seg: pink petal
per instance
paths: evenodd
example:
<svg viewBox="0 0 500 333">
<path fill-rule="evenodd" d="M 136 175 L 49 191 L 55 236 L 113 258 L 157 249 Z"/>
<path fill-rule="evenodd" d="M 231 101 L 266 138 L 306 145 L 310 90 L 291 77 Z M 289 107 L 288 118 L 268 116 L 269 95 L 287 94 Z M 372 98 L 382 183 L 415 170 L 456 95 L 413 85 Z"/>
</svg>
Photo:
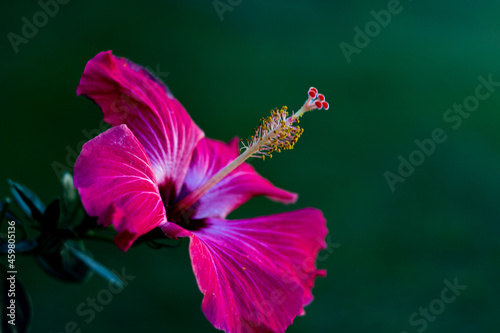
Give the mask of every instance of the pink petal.
<svg viewBox="0 0 500 333">
<path fill-rule="evenodd" d="M 208 217 L 217 217 L 224 218 L 232 211 L 252 197 L 260 195 L 264 195 L 273 200 L 285 203 L 291 203 L 295 202 L 297 198 L 297 194 L 286 191 L 276 187 L 270 182 L 258 174 L 253 167 L 245 162 L 218 183 L 202 197 L 196 203 L 196 212 L 192 219 L 200 219 Z M 198 144 L 194 152 L 192 160 L 184 181 L 184 187 L 181 193 L 181 197 L 191 192 L 206 182 L 221 169 L 227 165 L 239 155 L 239 151 L 238 146 L 239 140 L 236 138 L 226 144 L 220 141 L 204 138 Z"/>
<path fill-rule="evenodd" d="M 75 164 L 75 174 L 74 183 L 80 194 L 85 209 L 89 215 L 98 217 L 98 222 L 107 226 L 112 224 L 119 233 L 115 238 L 115 243 L 124 251 L 128 250 L 135 239 L 151 230 L 160 224 L 166 221 L 165 208 L 162 202 L 153 170 L 143 147 L 126 125 L 122 125 L 112 128 L 86 143 L 83 147 L 82 151 Z"/>
<path fill-rule="evenodd" d="M 202 309 L 208 319 L 216 328 L 229 332 L 284 332 L 297 315 L 303 314 L 303 307 L 312 300 L 311 290 L 316 276 L 325 276 L 325 271 L 315 269 L 315 262 L 318 252 L 326 247 L 324 239 L 327 233 L 326 222 L 320 210 L 309 208 L 292 212 L 243 220 L 207 219 L 200 229 L 191 232 L 167 221 L 161 228 L 170 237 L 191 236 L 190 252 L 194 273 L 201 291 L 204 295 Z"/>
<path fill-rule="evenodd" d="M 78 95 L 84 94 L 91 98 L 102 108 L 105 121 L 114 126 L 126 124 L 135 135 L 146 151 L 166 202 L 180 192 L 184 177 L 190 162 L 192 153 L 198 141 L 203 137 L 203 133 L 192 120 L 184 108 L 173 96 L 165 85 L 144 68 L 126 59 L 115 57 L 110 50 L 98 54 L 92 59 L 87 64 L 77 90 Z"/>
</svg>

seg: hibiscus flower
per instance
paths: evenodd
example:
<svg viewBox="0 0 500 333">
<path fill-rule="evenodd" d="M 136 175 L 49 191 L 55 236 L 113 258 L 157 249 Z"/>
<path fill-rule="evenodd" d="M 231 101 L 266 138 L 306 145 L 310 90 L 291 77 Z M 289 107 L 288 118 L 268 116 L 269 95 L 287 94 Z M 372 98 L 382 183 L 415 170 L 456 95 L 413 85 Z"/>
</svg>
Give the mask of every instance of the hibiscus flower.
<svg viewBox="0 0 500 333">
<path fill-rule="evenodd" d="M 326 222 L 321 212 L 313 207 L 275 215 L 236 220 L 225 219 L 229 213 L 254 196 L 263 195 L 273 200 L 287 204 L 296 202 L 297 195 L 276 187 L 257 173 L 252 166 L 244 162 L 249 157 L 272 157 L 272 152 L 291 148 L 303 131 L 293 125 L 304 112 L 316 108 L 328 108 L 328 104 L 315 88 L 311 88 L 305 107 L 289 118 L 285 108 L 272 112 L 255 131 L 255 135 L 243 145 L 243 153 L 239 156 L 238 139 L 225 143 L 207 138 L 164 84 L 143 68 L 126 59 L 116 57 L 108 51 L 100 53 L 87 64 L 77 90 L 77 95 L 86 95 L 101 106 L 105 121 L 114 126 L 85 144 L 75 166 L 75 185 L 78 189 L 84 206 L 89 215 L 98 217 L 98 222 L 106 226 L 113 225 L 118 232 L 114 243 L 126 252 L 135 240 L 155 228 L 160 228 L 169 238 L 190 237 L 189 251 L 198 286 L 204 295 L 202 309 L 207 318 L 216 328 L 229 332 L 283 332 L 313 299 L 311 291 L 316 276 L 325 276 L 326 271 L 315 268 L 315 262 L 318 252 L 325 248 Z"/>
</svg>

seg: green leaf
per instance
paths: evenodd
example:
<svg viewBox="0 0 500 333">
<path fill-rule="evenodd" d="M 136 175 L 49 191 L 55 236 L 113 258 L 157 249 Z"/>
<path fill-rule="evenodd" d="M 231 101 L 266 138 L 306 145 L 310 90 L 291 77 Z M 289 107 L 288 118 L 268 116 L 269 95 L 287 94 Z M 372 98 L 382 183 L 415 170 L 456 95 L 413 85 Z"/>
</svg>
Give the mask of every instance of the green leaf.
<svg viewBox="0 0 500 333">
<path fill-rule="evenodd" d="M 63 197 L 62 195 L 64 206 L 71 208 L 73 207 L 75 203 L 79 201 L 79 197 L 78 192 L 74 186 L 73 176 L 69 173 L 65 172 L 63 175 L 61 180 L 63 189 Z"/>
<path fill-rule="evenodd" d="M 43 231 L 48 231 L 55 230 L 58 226 L 60 218 L 60 199 L 55 200 L 49 204 L 43 215 L 42 222 L 41 226 Z"/>
<path fill-rule="evenodd" d="M 0 202 L 0 209 L 4 214 L 4 218 L 6 218 L 8 220 L 13 220 L 18 224 L 22 225 L 22 223 L 19 218 L 8 209 L 11 203 L 10 200 L 10 198 L 6 198 L 5 202 L 4 203 Z"/>
<path fill-rule="evenodd" d="M 18 253 L 23 253 L 28 252 L 34 249 L 35 249 L 38 244 L 35 240 L 27 240 L 25 241 L 19 242 L 15 244 L 15 252 Z M 4 243 L 0 243 L 0 253 L 8 253 L 8 242 L 2 242 Z"/>
<path fill-rule="evenodd" d="M 60 221 L 60 226 L 74 228 L 80 225 L 84 220 L 87 216 L 80 199 L 78 192 L 74 186 L 72 174 L 65 172 L 62 177 L 61 181 L 62 185 L 61 212 Z"/>
<path fill-rule="evenodd" d="M 37 195 L 31 190 L 25 186 L 8 179 L 8 181 L 14 199 L 19 206 L 27 216 L 34 219 L 34 220 L 41 221 L 43 214 L 45 211 L 45 205 Z"/>
<path fill-rule="evenodd" d="M 21 282 L 16 277 L 11 280 L 10 277 L 15 275 L 8 274 L 6 268 L 0 264 L 1 277 L 0 284 L 0 305 L 2 309 L 2 315 L 0 318 L 0 331 L 4 333 L 22 333 L 29 332 L 29 330 L 32 318 L 32 305 L 28 294 Z M 15 316 L 10 315 L 12 310 L 7 308 L 13 304 L 15 309 L 12 312 Z M 13 298 L 16 303 L 10 303 Z M 15 293 L 15 297 L 11 297 L 13 292 Z M 14 281 L 13 285 L 10 281 Z M 10 321 L 14 318 L 14 322 Z M 15 325 L 10 324 L 15 322 Z"/>
<path fill-rule="evenodd" d="M 72 253 L 83 262 L 91 269 L 106 280 L 118 286 L 123 287 L 123 283 L 113 272 L 103 265 L 98 262 L 88 255 L 69 245 L 69 248 Z"/>
<path fill-rule="evenodd" d="M 55 231 L 47 234 L 42 234 L 38 240 L 39 242 L 38 253 L 35 257 L 37 261 L 48 274 L 60 280 L 70 282 L 84 282 L 91 276 L 93 271 L 70 251 L 66 243 L 70 242 L 72 246 L 79 249 L 80 251 L 85 252 L 85 247 L 83 241 L 75 241 L 67 240 L 67 235 L 63 234 L 64 231 L 60 230 Z"/>
<path fill-rule="evenodd" d="M 5 203 L 0 202 L 0 229 L 2 225 L 2 223 L 4 218 L 8 212 L 8 207 L 9 207 L 11 203 L 11 199 L 7 197 L 4 202 Z"/>
</svg>

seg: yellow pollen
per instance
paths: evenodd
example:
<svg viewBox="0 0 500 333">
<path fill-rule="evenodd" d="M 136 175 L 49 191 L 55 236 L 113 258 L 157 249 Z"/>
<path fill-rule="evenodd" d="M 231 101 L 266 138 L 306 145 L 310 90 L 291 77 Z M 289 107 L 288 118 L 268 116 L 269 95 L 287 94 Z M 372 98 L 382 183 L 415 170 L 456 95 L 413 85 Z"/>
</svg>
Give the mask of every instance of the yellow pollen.
<svg viewBox="0 0 500 333">
<path fill-rule="evenodd" d="M 258 157 L 265 160 L 265 156 L 271 158 L 271 152 L 281 152 L 282 149 L 292 149 L 295 144 L 302 133 L 302 129 L 298 126 L 294 126 L 293 124 L 298 121 L 298 117 L 305 111 L 302 110 L 290 117 L 289 118 L 286 105 L 280 109 L 270 110 L 270 116 L 262 117 L 260 125 L 254 129 L 254 134 L 247 140 L 242 142 L 242 151 L 249 153 L 250 157 Z"/>
</svg>

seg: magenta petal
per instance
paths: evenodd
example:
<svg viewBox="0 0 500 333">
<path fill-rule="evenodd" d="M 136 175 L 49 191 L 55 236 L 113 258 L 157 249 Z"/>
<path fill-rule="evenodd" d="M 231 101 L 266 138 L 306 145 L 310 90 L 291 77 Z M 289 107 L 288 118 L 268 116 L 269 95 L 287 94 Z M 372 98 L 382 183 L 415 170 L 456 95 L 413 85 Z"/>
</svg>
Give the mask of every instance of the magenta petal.
<svg viewBox="0 0 500 333">
<path fill-rule="evenodd" d="M 114 126 L 126 124 L 135 135 L 146 151 L 159 184 L 167 200 L 172 195 L 178 194 L 191 159 L 192 153 L 197 143 L 203 136 L 203 132 L 197 127 L 181 104 L 174 98 L 166 86 L 149 72 L 140 66 L 126 59 L 115 57 L 110 51 L 100 53 L 90 60 L 86 66 L 77 90 L 78 95 L 84 94 L 91 98 L 102 108 L 104 115 L 104 120 Z"/>
<path fill-rule="evenodd" d="M 229 332 L 283 332 L 296 316 L 303 313 L 303 307 L 312 300 L 311 290 L 316 276 L 324 276 L 325 272 L 316 269 L 315 262 L 318 252 L 326 246 L 324 239 L 327 233 L 326 222 L 320 210 L 308 208 L 292 212 L 242 220 L 207 219 L 203 228 L 191 232 L 169 222 L 162 226 L 163 231 L 170 237 L 191 235 L 190 253 L 194 272 L 200 289 L 204 295 L 202 309 L 208 319 L 216 328 Z"/>
<path fill-rule="evenodd" d="M 270 182 L 258 174 L 253 167 L 246 163 L 244 163 L 229 174 L 198 200 L 196 214 L 192 217 L 195 219 L 202 219 L 208 217 L 217 217 L 224 218 L 232 211 L 252 197 L 260 195 L 264 195 L 273 200 L 285 203 L 292 203 L 296 201 L 298 195 L 276 187 Z M 220 141 L 204 138 L 198 144 L 194 152 L 192 160 L 184 181 L 185 185 L 181 196 L 194 190 L 200 186 L 233 160 L 239 155 L 237 137 L 227 144 Z"/>
<path fill-rule="evenodd" d="M 98 217 L 98 222 L 106 226 L 112 224 L 119 233 L 115 239 L 115 243 L 124 251 L 128 249 L 136 238 L 146 233 L 166 221 L 165 211 L 153 171 L 146 152 L 132 132 L 124 124 L 108 130 L 85 144 L 76 162 L 74 183 L 80 194 L 85 209 L 89 215 Z"/>
</svg>

